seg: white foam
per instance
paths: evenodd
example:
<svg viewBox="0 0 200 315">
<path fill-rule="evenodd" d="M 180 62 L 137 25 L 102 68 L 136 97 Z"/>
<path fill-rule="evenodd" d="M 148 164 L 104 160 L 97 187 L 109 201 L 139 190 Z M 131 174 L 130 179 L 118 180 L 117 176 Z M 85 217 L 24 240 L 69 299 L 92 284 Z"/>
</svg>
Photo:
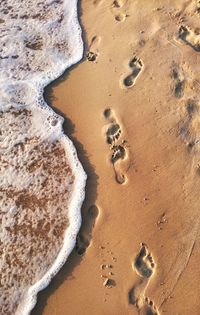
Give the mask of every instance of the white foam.
<svg viewBox="0 0 200 315">
<path fill-rule="evenodd" d="M 59 270 L 65 262 L 74 247 L 77 234 L 81 224 L 81 215 L 80 210 L 85 194 L 86 175 L 77 157 L 77 153 L 70 139 L 64 135 L 62 128 L 63 118 L 54 113 L 43 100 L 43 87 L 62 74 L 66 69 L 80 60 L 83 54 L 83 45 L 81 37 L 81 30 L 77 15 L 77 0 L 6 0 L 0 2 L 0 38 L 1 42 L 0 57 L 1 76 L 0 81 L 0 115 L 2 133 L 0 133 L 0 151 L 2 159 L 0 163 L 0 190 L 4 192 L 11 187 L 17 191 L 27 191 L 32 184 L 32 192 L 41 198 L 39 189 L 44 183 L 44 175 L 40 166 L 30 172 L 25 170 L 34 159 L 38 158 L 37 153 L 33 153 L 36 147 L 46 148 L 49 142 L 50 149 L 57 144 L 65 150 L 66 163 L 70 166 L 72 173 L 67 180 L 60 175 L 64 187 L 69 187 L 66 198 L 67 208 L 65 213 L 69 222 L 64 235 L 62 246 L 58 242 L 57 247 L 59 251 L 53 263 L 45 271 L 44 267 L 40 271 L 41 278 L 34 283 L 26 284 L 18 296 L 15 291 L 17 287 L 12 287 L 12 296 L 9 303 L 17 303 L 16 315 L 24 315 L 29 314 L 36 302 L 37 293 L 48 285 L 52 278 Z M 2 228 L 1 240 L 7 244 L 12 240 L 7 229 L 15 224 L 15 217 L 22 209 L 13 199 L 5 201 L 2 197 L 1 204 Z M 57 193 L 64 194 L 61 187 L 54 180 L 52 175 L 51 189 L 55 188 Z M 0 271 L 3 266 L 6 253 L 0 257 Z M 55 164 L 58 165 L 58 156 L 55 157 Z M 20 216 L 20 224 L 25 217 Z M 33 209 L 38 216 L 38 210 Z M 55 214 L 56 209 L 51 212 Z M 11 270 L 15 270 L 14 265 Z M 8 314 L 4 310 L 4 315 Z M 34 260 L 35 256 L 30 258 Z"/>
<path fill-rule="evenodd" d="M 56 259 L 54 263 L 42 279 L 41 279 L 26 292 L 23 300 L 16 313 L 16 315 L 21 315 L 28 314 L 36 304 L 36 296 L 38 292 L 48 286 L 48 285 L 51 280 L 60 269 L 66 261 L 69 255 L 73 249 L 75 245 L 77 233 L 78 233 L 81 223 L 80 211 L 82 203 L 84 199 L 85 193 L 84 189 L 85 185 L 86 177 L 81 165 L 77 158 L 77 155 L 74 147 L 71 141 L 67 138 L 64 135 L 62 141 L 63 141 L 68 153 L 70 152 L 69 159 L 73 164 L 74 168 L 73 170 L 76 174 L 76 178 L 75 185 L 76 189 L 70 202 L 69 206 L 70 212 L 69 210 L 68 216 L 70 224 L 66 231 L 63 246 Z"/>
</svg>

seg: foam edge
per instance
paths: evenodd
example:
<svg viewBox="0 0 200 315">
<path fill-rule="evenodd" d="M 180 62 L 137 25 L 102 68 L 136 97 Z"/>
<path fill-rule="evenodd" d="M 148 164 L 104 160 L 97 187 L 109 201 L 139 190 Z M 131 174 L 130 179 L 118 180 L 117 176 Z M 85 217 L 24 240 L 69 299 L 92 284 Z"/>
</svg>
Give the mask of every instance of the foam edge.
<svg viewBox="0 0 200 315">
<path fill-rule="evenodd" d="M 69 226 L 66 231 L 65 234 L 63 246 L 60 251 L 54 263 L 49 270 L 41 279 L 28 289 L 26 293 L 23 298 L 22 302 L 19 306 L 16 312 L 16 315 L 29 315 L 32 310 L 35 306 L 37 301 L 37 293 L 47 287 L 52 279 L 58 272 L 67 260 L 72 251 L 75 246 L 76 240 L 77 235 L 81 225 L 81 209 L 83 202 L 85 198 L 85 188 L 86 184 L 87 176 L 81 164 L 78 159 L 77 152 L 72 142 L 64 133 L 62 128 L 62 134 L 61 139 L 67 152 L 67 156 L 69 160 L 72 170 L 75 175 L 75 181 L 74 185 L 75 189 L 69 204 L 69 210 L 68 214 L 69 222 Z M 83 48 L 82 31 L 79 23 L 78 16 L 78 0 L 74 0 L 74 15 L 71 21 L 72 22 L 71 26 L 74 30 L 78 30 L 78 34 L 81 45 L 77 51 L 76 55 L 70 58 L 63 68 L 61 67 L 59 71 L 54 75 L 54 77 L 48 80 L 41 86 L 38 85 L 38 89 L 43 90 L 44 87 L 56 79 L 64 73 L 66 69 L 79 62 L 83 58 L 83 54 L 84 50 Z"/>
<path fill-rule="evenodd" d="M 72 251 L 75 246 L 76 241 L 76 237 L 80 228 L 82 219 L 81 218 L 81 209 L 83 202 L 85 198 L 85 188 L 87 176 L 81 164 L 78 159 L 77 152 L 71 140 L 63 133 L 61 140 L 62 140 L 65 148 L 67 152 L 70 165 L 75 176 L 75 180 L 74 185 L 75 189 L 69 204 L 69 213 L 68 211 L 69 225 L 65 233 L 64 241 L 63 246 L 60 251 L 54 263 L 46 274 L 39 281 L 29 288 L 17 310 L 16 315 L 28 315 L 34 307 L 36 305 L 38 292 L 42 290 L 47 287 L 52 279 L 58 272 L 67 260 Z"/>
</svg>

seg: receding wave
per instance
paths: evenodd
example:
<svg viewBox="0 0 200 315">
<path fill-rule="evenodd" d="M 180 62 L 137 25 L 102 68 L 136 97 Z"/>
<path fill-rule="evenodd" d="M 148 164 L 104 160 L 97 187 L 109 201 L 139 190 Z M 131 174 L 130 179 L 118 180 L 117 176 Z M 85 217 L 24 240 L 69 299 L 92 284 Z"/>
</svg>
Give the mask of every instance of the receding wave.
<svg viewBox="0 0 200 315">
<path fill-rule="evenodd" d="M 86 176 L 77 157 L 76 151 L 72 143 L 64 134 L 62 128 L 63 118 L 54 113 L 43 100 L 43 87 L 62 74 L 67 68 L 81 59 L 83 52 L 83 46 L 81 38 L 81 31 L 77 17 L 77 0 L 0 0 L 0 67 L 1 71 L 0 82 L 0 208 L 0 220 L 1 224 L 0 237 L 0 315 L 29 314 L 36 302 L 37 292 L 47 286 L 52 278 L 58 271 L 66 260 L 74 246 L 77 234 L 81 221 L 80 209 L 84 198 Z"/>
</svg>

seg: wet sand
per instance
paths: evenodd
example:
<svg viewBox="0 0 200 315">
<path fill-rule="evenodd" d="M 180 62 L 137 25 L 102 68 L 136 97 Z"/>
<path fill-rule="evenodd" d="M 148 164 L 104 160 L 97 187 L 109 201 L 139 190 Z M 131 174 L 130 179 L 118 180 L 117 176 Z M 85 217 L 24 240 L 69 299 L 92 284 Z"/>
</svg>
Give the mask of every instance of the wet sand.
<svg viewBox="0 0 200 315">
<path fill-rule="evenodd" d="M 40 293 L 37 306 L 31 315 L 95 314 L 100 315 L 143 314 L 198 315 L 200 286 L 198 277 L 199 249 L 199 187 L 200 181 L 199 148 L 199 102 L 200 80 L 199 73 L 200 49 L 198 43 L 200 38 L 198 26 L 199 16 L 198 1 L 130 1 L 97 1 L 81 0 L 80 16 L 85 44 L 84 60 L 69 70 L 58 80 L 46 88 L 46 98 L 49 104 L 66 118 L 65 131 L 75 144 L 80 159 L 88 176 L 85 201 L 82 209 L 83 223 L 78 239 L 76 248 L 65 265 L 46 290 Z"/>
</svg>

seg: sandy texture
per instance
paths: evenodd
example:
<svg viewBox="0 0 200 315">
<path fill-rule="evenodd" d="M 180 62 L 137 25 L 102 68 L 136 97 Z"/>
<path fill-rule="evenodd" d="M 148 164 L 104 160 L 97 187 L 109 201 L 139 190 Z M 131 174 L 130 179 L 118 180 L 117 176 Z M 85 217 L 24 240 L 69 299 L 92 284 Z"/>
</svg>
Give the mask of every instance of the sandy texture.
<svg viewBox="0 0 200 315">
<path fill-rule="evenodd" d="M 86 198 L 82 211 L 83 215 L 83 222 L 76 248 L 68 261 L 47 290 L 41 293 L 33 315 L 88 315 L 161 314 L 180 315 L 199 314 L 199 226 L 200 149 L 199 144 L 200 123 L 199 116 L 199 94 L 200 90 L 199 65 L 200 58 L 199 29 L 200 6 L 199 1 L 166 1 L 132 0 L 100 1 L 82 0 L 80 11 L 86 44 L 84 60 L 46 90 L 47 98 L 66 118 L 65 131 L 75 143 L 81 160 L 88 175 Z"/>
</svg>

